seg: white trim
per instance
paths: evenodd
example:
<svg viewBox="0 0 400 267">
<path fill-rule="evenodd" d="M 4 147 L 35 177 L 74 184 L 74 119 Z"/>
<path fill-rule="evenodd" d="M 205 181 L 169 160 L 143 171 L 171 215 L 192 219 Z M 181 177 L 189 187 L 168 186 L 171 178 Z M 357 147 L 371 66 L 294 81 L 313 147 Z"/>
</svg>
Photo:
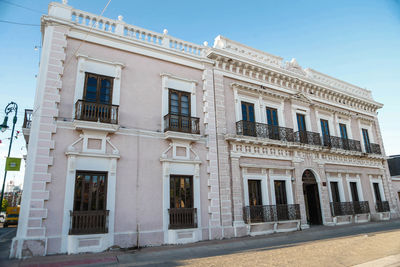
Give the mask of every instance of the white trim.
<svg viewBox="0 0 400 267">
<path fill-rule="evenodd" d="M 275 191 L 274 184 L 275 180 L 285 181 L 286 190 L 287 202 L 289 204 L 294 204 L 293 190 L 292 187 L 292 178 L 291 176 L 271 174 L 273 173 L 270 170 L 270 181 L 271 197 L 271 201 L 272 205 L 276 205 Z"/>
<path fill-rule="evenodd" d="M 266 174 L 248 174 L 246 173 L 247 169 L 243 168 L 242 170 L 243 174 L 243 186 L 244 194 L 245 206 L 249 206 L 249 195 L 248 184 L 248 180 L 260 180 L 261 182 L 261 189 L 262 199 L 263 205 L 269 205 L 268 187 L 268 183 L 267 181 L 268 179 Z"/>
<path fill-rule="evenodd" d="M 74 193 L 75 187 L 76 171 L 102 171 L 107 172 L 107 203 L 106 207 L 109 211 L 108 226 L 108 232 L 109 233 L 97 236 L 93 235 L 89 238 L 98 238 L 100 243 L 99 247 L 93 247 L 94 251 L 103 251 L 114 244 L 115 205 L 116 191 L 116 180 L 117 160 L 119 157 L 118 150 L 114 149 L 115 154 L 107 155 L 104 148 L 104 153 L 97 153 L 98 157 L 93 157 L 96 153 L 66 152 L 67 158 L 67 168 L 65 190 L 63 214 L 62 230 L 61 253 L 69 253 L 67 254 L 92 251 L 90 247 L 89 250 L 82 249 L 78 247 L 80 238 L 71 236 L 68 235 L 70 224 L 70 211 L 73 210 Z M 97 137 L 94 132 L 90 132 L 88 136 L 95 137 L 103 140 L 105 148 L 106 142 L 109 142 L 106 137 L 107 133 L 97 132 Z M 78 140 L 82 140 L 83 151 L 87 151 L 84 140 L 87 139 L 87 132 L 84 131 L 83 136 Z M 68 149 L 73 150 L 72 145 Z"/>
<path fill-rule="evenodd" d="M 337 128 L 333 127 L 334 123 L 333 122 L 333 114 L 328 115 L 316 109 L 315 111 L 316 115 L 318 132 L 321 134 L 321 138 L 323 136 L 322 131 L 321 123 L 321 119 L 328 121 L 328 127 L 329 135 L 332 136 L 337 136 L 336 129 Z"/>
<path fill-rule="evenodd" d="M 348 118 L 344 118 L 342 114 L 339 118 L 335 112 L 336 120 L 336 122 L 337 136 L 342 137 L 341 135 L 340 128 L 340 124 L 342 124 L 346 125 L 346 127 L 348 139 L 353 139 L 353 134 L 350 119 Z"/>
<path fill-rule="evenodd" d="M 327 176 L 328 187 L 330 203 L 331 202 L 333 201 L 332 195 L 332 191 L 330 182 L 337 182 L 339 191 L 340 202 L 346 202 L 346 199 L 343 186 L 343 179 L 340 173 L 339 172 L 338 177 L 333 177 L 329 176 L 329 173 Z"/>
<path fill-rule="evenodd" d="M 367 125 L 363 122 L 362 124 L 361 121 L 362 120 L 358 120 L 359 127 L 360 133 L 360 137 L 361 147 L 363 152 L 366 152 L 365 147 L 365 142 L 363 134 L 362 129 L 367 129 L 368 133 L 369 141 L 370 145 L 372 143 L 374 143 L 374 138 L 372 132 L 372 126 L 371 124 Z"/>
<path fill-rule="evenodd" d="M 359 201 L 364 201 L 364 199 L 361 182 L 360 180 L 360 176 L 358 175 L 357 174 L 356 178 L 350 178 L 348 174 L 346 174 L 346 178 L 348 189 L 348 193 L 350 202 L 352 202 L 353 201 L 352 196 L 350 184 L 350 182 L 356 182 L 357 186 L 358 195 L 359 199 Z"/>
<path fill-rule="evenodd" d="M 373 184 L 376 183 L 378 183 L 380 193 L 382 201 L 386 201 L 386 198 L 384 192 L 382 180 L 382 176 L 378 176 L 378 178 L 372 178 L 372 175 L 369 175 L 371 189 L 374 197 L 374 203 L 376 203 L 376 197 L 374 188 Z"/>
<path fill-rule="evenodd" d="M 235 102 L 237 101 L 236 110 L 235 108 L 236 116 L 236 121 L 240 121 L 243 120 L 242 115 L 242 108 L 241 104 L 242 100 L 243 102 L 252 103 L 254 106 L 254 110 L 255 122 L 263 123 L 261 116 L 260 109 L 261 109 L 260 104 L 260 99 L 258 98 L 247 96 L 241 95 L 238 93 L 236 97 Z"/>
<path fill-rule="evenodd" d="M 313 131 L 311 124 L 310 115 L 310 110 L 308 107 L 304 106 L 296 105 L 292 104 L 292 109 L 293 125 L 293 129 L 298 129 L 294 132 L 299 131 L 297 119 L 297 113 L 302 114 L 305 116 L 306 131 Z"/>
<path fill-rule="evenodd" d="M 79 99 L 83 99 L 85 78 L 86 73 L 90 73 L 112 77 L 114 78 L 113 82 L 112 99 L 112 105 L 119 105 L 120 103 L 121 78 L 122 68 L 124 68 L 124 63 L 118 62 L 113 62 L 102 59 L 90 57 L 82 54 L 76 55 L 78 63 L 77 64 L 77 69 L 75 87 L 73 105 L 72 117 L 74 117 L 75 111 L 75 104 Z"/>
<path fill-rule="evenodd" d="M 187 92 L 190 93 L 190 102 L 191 104 L 190 109 L 191 113 L 190 116 L 195 117 L 197 116 L 197 109 L 196 90 L 196 86 L 198 82 L 194 80 L 190 80 L 185 78 L 166 73 L 161 73 L 160 75 L 162 80 L 161 87 L 162 100 L 161 119 L 161 131 L 164 132 L 164 116 L 168 114 L 169 110 L 169 89 L 173 89 L 179 91 Z"/>
<path fill-rule="evenodd" d="M 162 161 L 163 175 L 162 174 L 163 188 L 163 221 L 164 243 L 167 244 L 180 244 L 185 243 L 196 242 L 202 240 L 201 221 L 201 212 L 200 179 L 200 163 L 196 162 L 196 161 L 184 163 L 173 162 L 167 161 Z M 197 228 L 191 229 L 168 230 L 169 221 L 169 217 L 168 210 L 170 207 L 170 175 L 188 175 L 193 176 L 194 209 L 195 207 L 197 210 Z M 186 238 L 180 239 L 179 234 L 184 232 L 187 234 L 191 234 L 191 238 Z"/>
<path fill-rule="evenodd" d="M 260 102 L 261 102 L 261 111 L 263 111 L 263 123 L 267 124 L 266 109 L 267 107 L 277 109 L 278 122 L 278 126 L 285 127 L 286 125 L 285 119 L 284 116 L 284 102 L 282 101 L 279 103 L 276 102 L 265 98 L 262 98 Z"/>
</svg>

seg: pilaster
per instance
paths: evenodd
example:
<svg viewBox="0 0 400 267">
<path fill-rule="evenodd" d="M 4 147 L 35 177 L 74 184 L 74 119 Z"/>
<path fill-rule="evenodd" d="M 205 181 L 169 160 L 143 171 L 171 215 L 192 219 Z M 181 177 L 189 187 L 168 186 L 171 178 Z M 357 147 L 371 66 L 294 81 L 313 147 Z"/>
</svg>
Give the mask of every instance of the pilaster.
<svg viewBox="0 0 400 267">
<path fill-rule="evenodd" d="M 57 129 L 55 121 L 58 115 L 58 104 L 60 101 L 60 92 L 62 85 L 61 77 L 63 73 L 65 57 L 66 57 L 65 49 L 67 44 L 66 37 L 69 28 L 62 26 L 46 26 L 44 30 L 43 51 L 41 58 L 41 64 L 36 92 L 29 146 L 28 150 L 30 151 L 27 158 L 27 166 L 24 181 L 24 193 L 22 197 L 20 217 L 17 234 L 13 241 L 10 257 L 42 256 L 46 254 L 47 250 L 46 223 L 47 213 L 47 202 L 51 195 L 47 189 L 47 183 L 51 182 L 52 178 L 48 168 L 53 164 L 52 150 L 56 147 L 53 137 Z"/>
<path fill-rule="evenodd" d="M 209 235 L 209 239 L 218 239 L 222 238 L 221 223 L 221 207 L 219 177 L 219 171 L 217 151 L 217 142 L 216 125 L 214 104 L 214 96 L 213 73 L 211 66 L 205 66 L 202 79 L 203 81 L 203 107 L 205 130 L 205 135 L 207 138 L 207 162 L 208 184 L 208 195 Z"/>
<path fill-rule="evenodd" d="M 227 132 L 227 129 L 225 111 L 225 96 L 222 72 L 214 71 L 214 87 L 215 97 L 216 127 L 217 147 L 218 157 L 219 179 L 221 206 L 221 222 L 223 229 L 223 236 L 227 238 L 233 237 L 234 233 L 232 217 L 232 211 L 233 207 L 232 198 L 232 189 L 230 173 L 229 153 L 228 144 L 224 137 Z"/>
</svg>

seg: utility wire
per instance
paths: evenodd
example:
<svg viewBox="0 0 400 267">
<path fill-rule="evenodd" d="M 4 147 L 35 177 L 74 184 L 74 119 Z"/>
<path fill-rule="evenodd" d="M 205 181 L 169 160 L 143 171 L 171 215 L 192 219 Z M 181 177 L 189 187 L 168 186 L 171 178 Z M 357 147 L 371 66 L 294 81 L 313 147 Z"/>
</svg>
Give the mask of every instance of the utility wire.
<svg viewBox="0 0 400 267">
<path fill-rule="evenodd" d="M 34 12 L 42 14 L 46 14 L 44 12 L 37 10 L 27 7 L 17 4 L 10 2 L 6 0 L 0 0 L 0 2 L 1 2 L 11 5 L 24 9 Z"/>
<path fill-rule="evenodd" d="M 82 45 L 86 42 L 86 39 L 88 35 L 96 24 L 95 22 L 91 27 L 88 34 L 87 32 L 84 39 L 84 40 L 80 42 L 80 43 L 78 47 L 74 52 L 69 59 L 67 59 L 64 65 L 64 70 L 65 70 L 73 57 L 76 57 L 77 54 Z M 111 1 L 112 0 L 109 0 L 105 7 L 103 9 L 101 13 L 97 18 L 97 21 L 102 16 L 109 5 Z"/>
<path fill-rule="evenodd" d="M 31 24 L 16 22 L 4 20 L 0 20 L 0 23 L 5 23 L 18 25 L 29 26 L 42 26 L 39 24 Z"/>
</svg>

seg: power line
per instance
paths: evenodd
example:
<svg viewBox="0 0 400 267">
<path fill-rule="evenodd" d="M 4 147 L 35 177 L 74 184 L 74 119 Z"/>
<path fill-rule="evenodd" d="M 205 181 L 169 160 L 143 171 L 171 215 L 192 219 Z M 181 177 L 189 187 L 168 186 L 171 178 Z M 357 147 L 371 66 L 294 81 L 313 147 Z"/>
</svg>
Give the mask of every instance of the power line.
<svg viewBox="0 0 400 267">
<path fill-rule="evenodd" d="M 0 20 L 0 23 L 5 23 L 18 25 L 29 26 L 42 26 L 39 24 L 31 24 L 16 22 L 4 20 Z"/>
<path fill-rule="evenodd" d="M 34 12 L 42 14 L 44 14 L 44 12 L 37 10 L 27 7 L 17 4 L 4 0 L 0 0 L 1 2 L 11 5 L 24 9 Z"/>
<path fill-rule="evenodd" d="M 79 46 L 78 47 L 74 52 L 69 59 L 66 59 L 66 61 L 64 65 L 64 70 L 66 69 L 69 64 L 71 59 L 75 56 L 76 56 L 79 50 L 83 44 L 84 43 L 86 42 L 86 39 L 88 35 L 92 30 L 95 25 L 94 23 L 90 28 L 89 33 L 86 33 L 84 40 L 80 42 Z M 112 0 L 109 0 L 105 7 L 103 9 L 101 13 L 97 18 L 97 20 L 102 16 L 109 5 L 111 1 Z"/>
</svg>

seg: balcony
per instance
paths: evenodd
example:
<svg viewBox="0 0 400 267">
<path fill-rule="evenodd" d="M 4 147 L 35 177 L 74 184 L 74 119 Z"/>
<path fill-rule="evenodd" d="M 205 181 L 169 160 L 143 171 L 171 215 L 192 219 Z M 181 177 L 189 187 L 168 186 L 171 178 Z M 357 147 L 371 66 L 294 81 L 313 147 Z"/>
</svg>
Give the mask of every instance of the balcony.
<svg viewBox="0 0 400 267">
<path fill-rule="evenodd" d="M 22 128 L 22 132 L 24 136 L 27 145 L 29 143 L 30 129 L 31 129 L 32 119 L 33 110 L 29 109 L 25 109 L 24 120 Z"/>
<path fill-rule="evenodd" d="M 199 119 L 200 118 L 180 115 L 168 114 L 164 116 L 164 132 L 170 131 L 186 133 L 195 134 L 200 134 Z"/>
<path fill-rule="evenodd" d="M 169 216 L 169 229 L 182 229 L 197 228 L 197 209 L 195 208 L 172 208 L 168 210 Z"/>
<path fill-rule="evenodd" d="M 71 217 L 69 234 L 72 235 L 91 234 L 95 234 L 108 233 L 108 220 L 109 210 L 100 210 L 98 211 L 70 211 L 70 217 Z"/>
<path fill-rule="evenodd" d="M 304 144 L 316 145 L 320 146 L 322 145 L 321 138 L 319 133 L 304 131 L 299 131 L 294 133 L 294 138 L 295 142 L 298 142 Z"/>
<path fill-rule="evenodd" d="M 371 143 L 368 145 L 370 146 L 366 145 L 365 144 L 365 149 L 366 153 L 371 154 L 378 154 L 380 155 L 381 153 L 382 155 L 380 146 L 379 144 Z"/>
<path fill-rule="evenodd" d="M 243 208 L 243 215 L 245 223 L 250 224 L 255 223 L 274 222 L 281 221 L 300 220 L 300 209 L 299 204 L 281 204 L 279 205 L 265 205 L 247 206 Z"/>
<path fill-rule="evenodd" d="M 331 148 L 342 149 L 352 151 L 356 151 L 361 152 L 361 146 L 360 141 L 344 138 L 333 136 L 324 135 L 322 139 L 323 146 Z"/>
<path fill-rule="evenodd" d="M 332 202 L 330 203 L 331 209 L 331 213 L 333 217 L 337 216 L 352 215 L 361 214 L 365 214 L 370 213 L 370 210 L 368 201 L 355 201 L 353 202 Z"/>
<path fill-rule="evenodd" d="M 271 139 L 292 142 L 294 141 L 293 133 L 293 129 L 260 123 L 255 122 L 243 121 L 244 120 L 236 122 L 236 130 L 238 135 L 251 136 Z"/>
<path fill-rule="evenodd" d="M 82 100 L 77 100 L 75 107 L 75 120 L 89 121 L 105 123 L 114 124 L 118 124 L 118 115 L 119 105 L 111 105 L 89 102 Z"/>
<path fill-rule="evenodd" d="M 22 128 L 26 129 L 30 129 L 31 127 L 32 120 L 32 116 L 33 110 L 29 109 L 25 109 L 24 121 L 23 124 Z"/>
<path fill-rule="evenodd" d="M 381 202 L 377 202 L 375 206 L 376 210 L 376 212 L 390 212 L 390 208 L 389 203 L 388 201 L 379 201 Z"/>
</svg>

